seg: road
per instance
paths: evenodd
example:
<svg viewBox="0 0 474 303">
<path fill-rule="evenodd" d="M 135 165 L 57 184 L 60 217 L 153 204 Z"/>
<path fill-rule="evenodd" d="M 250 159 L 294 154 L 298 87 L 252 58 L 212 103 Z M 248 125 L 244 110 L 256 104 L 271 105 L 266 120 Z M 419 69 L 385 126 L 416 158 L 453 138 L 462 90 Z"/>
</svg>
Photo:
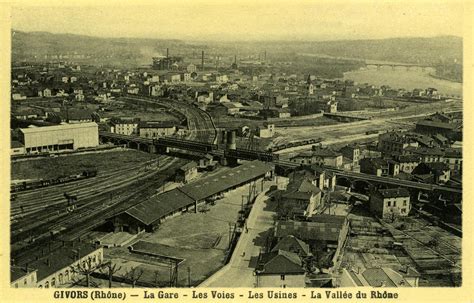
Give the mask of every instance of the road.
<svg viewBox="0 0 474 303">
<path fill-rule="evenodd" d="M 199 285 L 199 287 L 256 287 L 256 280 L 253 274 L 256 262 L 259 254 L 265 243 L 265 238 L 268 231 L 274 224 L 274 215 L 276 214 L 272 207 L 268 207 L 267 203 L 270 198 L 266 195 L 267 190 L 258 195 L 247 220 L 247 224 L 248 232 L 242 233 L 229 263 L 216 273 Z M 278 178 L 279 184 L 287 183 L 287 178 Z M 264 184 L 267 189 L 276 182 Z"/>
</svg>

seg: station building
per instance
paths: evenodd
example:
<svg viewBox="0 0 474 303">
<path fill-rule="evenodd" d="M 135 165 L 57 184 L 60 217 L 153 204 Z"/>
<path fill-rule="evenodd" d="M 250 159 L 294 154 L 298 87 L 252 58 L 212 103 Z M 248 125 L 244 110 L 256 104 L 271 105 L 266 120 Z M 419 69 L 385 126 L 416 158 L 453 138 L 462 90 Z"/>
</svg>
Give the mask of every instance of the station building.
<svg viewBox="0 0 474 303">
<path fill-rule="evenodd" d="M 75 150 L 81 148 L 95 147 L 99 145 L 98 126 L 94 121 L 89 123 L 65 124 L 51 126 L 24 128 L 20 129 L 19 142 L 24 145 L 25 154 L 31 154 L 45 152 L 54 152 L 68 150 Z"/>
</svg>

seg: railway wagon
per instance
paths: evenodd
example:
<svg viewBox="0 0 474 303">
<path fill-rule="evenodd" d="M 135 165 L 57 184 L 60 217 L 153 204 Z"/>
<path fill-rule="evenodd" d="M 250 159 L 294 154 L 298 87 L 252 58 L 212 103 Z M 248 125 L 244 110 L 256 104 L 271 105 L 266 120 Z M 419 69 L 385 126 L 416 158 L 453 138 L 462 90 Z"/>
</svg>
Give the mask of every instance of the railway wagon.
<svg viewBox="0 0 474 303">
<path fill-rule="evenodd" d="M 19 192 L 29 190 L 60 184 L 76 181 L 97 176 L 97 170 L 84 170 L 82 173 L 73 175 L 65 176 L 49 179 L 43 180 L 43 179 L 31 181 L 27 181 L 16 184 L 12 184 L 10 192 L 14 193 L 15 192 Z"/>
<path fill-rule="evenodd" d="M 161 145 L 173 148 L 181 148 L 191 150 L 189 149 L 195 150 L 209 152 L 219 149 L 217 145 L 212 143 L 200 142 L 188 140 L 179 139 L 171 138 L 160 138 L 155 141 L 158 145 Z"/>
<path fill-rule="evenodd" d="M 234 150 L 232 149 L 226 150 L 224 154 L 225 157 L 236 158 L 244 160 L 258 160 L 267 162 L 271 162 L 275 161 L 279 159 L 279 155 L 270 152 L 262 151 L 249 150 L 245 149 L 240 149 L 238 148 Z"/>
</svg>

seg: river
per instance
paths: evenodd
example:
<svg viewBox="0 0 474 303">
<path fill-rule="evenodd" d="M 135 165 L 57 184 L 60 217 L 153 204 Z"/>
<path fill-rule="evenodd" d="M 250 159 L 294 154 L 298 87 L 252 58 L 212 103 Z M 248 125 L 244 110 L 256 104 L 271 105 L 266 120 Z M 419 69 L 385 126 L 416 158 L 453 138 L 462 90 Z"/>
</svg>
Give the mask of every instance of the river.
<svg viewBox="0 0 474 303">
<path fill-rule="evenodd" d="M 349 79 L 359 83 L 369 83 L 377 86 L 386 85 L 396 89 L 401 88 L 408 90 L 412 90 L 416 88 L 424 89 L 430 87 L 436 88 L 440 94 L 451 96 L 462 96 L 462 83 L 453 82 L 432 77 L 429 73 L 434 73 L 434 69 L 428 68 L 423 71 L 418 68 L 412 68 L 408 70 L 403 67 L 398 67 L 393 70 L 391 67 L 385 67 L 385 66 L 378 69 L 374 67 L 362 68 L 356 71 L 352 71 L 344 73 L 344 79 Z"/>
</svg>

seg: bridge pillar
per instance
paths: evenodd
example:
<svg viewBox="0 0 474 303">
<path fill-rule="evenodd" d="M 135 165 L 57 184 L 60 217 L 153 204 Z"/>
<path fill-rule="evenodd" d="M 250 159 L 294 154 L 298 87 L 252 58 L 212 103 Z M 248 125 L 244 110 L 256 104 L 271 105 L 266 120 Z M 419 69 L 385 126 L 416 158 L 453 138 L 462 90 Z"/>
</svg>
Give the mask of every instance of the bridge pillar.
<svg viewBox="0 0 474 303">
<path fill-rule="evenodd" d="M 238 159 L 229 157 L 224 157 L 220 159 L 220 164 L 224 166 L 236 166 L 238 163 Z"/>
<path fill-rule="evenodd" d="M 157 153 L 157 149 L 156 146 L 151 144 L 151 145 L 148 146 L 148 152 L 153 154 Z"/>
<path fill-rule="evenodd" d="M 157 152 L 161 154 L 165 154 L 169 153 L 169 148 L 165 146 L 156 146 L 156 148 Z"/>
</svg>

